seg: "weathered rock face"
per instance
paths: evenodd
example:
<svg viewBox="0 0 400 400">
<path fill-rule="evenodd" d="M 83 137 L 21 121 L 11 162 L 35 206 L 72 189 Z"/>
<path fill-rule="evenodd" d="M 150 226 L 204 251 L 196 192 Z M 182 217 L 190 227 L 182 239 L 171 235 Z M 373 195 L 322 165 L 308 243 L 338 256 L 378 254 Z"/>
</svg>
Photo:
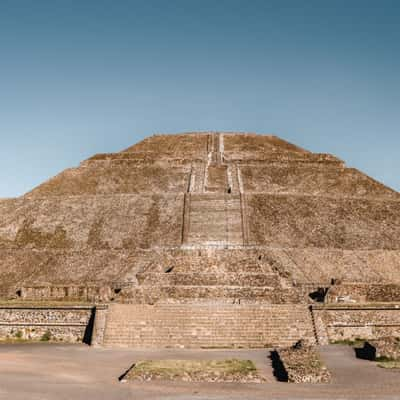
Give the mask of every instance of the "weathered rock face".
<svg viewBox="0 0 400 400">
<path fill-rule="evenodd" d="M 91 306 L 48 306 L 44 305 L 40 307 L 30 305 L 22 306 L 10 305 L 6 306 L 0 305 L 0 340 L 14 340 L 18 339 L 29 340 L 76 342 L 85 340 L 88 344 L 91 339 L 91 334 L 89 334 L 91 323 L 90 321 L 94 311 Z"/>
<path fill-rule="evenodd" d="M 354 296 L 357 301 L 398 301 L 400 280 L 400 195 L 356 170 L 347 168 L 342 161 L 331 155 L 311 153 L 274 136 L 228 133 L 190 133 L 153 136 L 119 153 L 95 155 L 77 168 L 67 170 L 20 198 L 0 201 L 0 290 L 2 297 L 97 300 L 145 304 L 203 302 L 215 301 L 278 304 L 312 302 L 308 294 L 322 287 L 327 289 L 331 301 Z"/>
</svg>

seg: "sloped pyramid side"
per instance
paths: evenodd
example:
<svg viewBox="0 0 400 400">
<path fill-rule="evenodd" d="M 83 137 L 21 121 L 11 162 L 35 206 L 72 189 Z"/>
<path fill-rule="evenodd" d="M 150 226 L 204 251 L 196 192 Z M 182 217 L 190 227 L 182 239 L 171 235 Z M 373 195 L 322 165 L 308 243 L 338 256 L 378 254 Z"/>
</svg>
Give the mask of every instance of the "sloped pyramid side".
<svg viewBox="0 0 400 400">
<path fill-rule="evenodd" d="M 280 265 L 281 273 L 290 286 L 292 281 L 318 284 L 334 278 L 355 282 L 399 283 L 400 219 L 399 194 L 354 169 L 346 168 L 342 161 L 330 155 L 312 153 L 272 136 L 212 132 L 175 135 L 158 135 L 147 139 L 122 152 L 96 155 L 76 168 L 67 170 L 20 198 L 0 201 L 0 273 L 3 296 L 13 296 L 19 287 L 63 285 L 70 286 L 119 287 L 128 281 L 135 288 L 138 283 L 136 275 L 157 256 L 173 258 L 176 250 L 192 261 L 203 247 L 210 252 L 209 263 L 218 265 L 220 251 L 229 254 L 233 250 L 213 248 L 218 245 L 241 249 L 250 266 L 257 257 L 268 258 L 268 265 Z M 214 278 L 218 288 L 198 291 L 199 296 L 244 296 L 251 299 L 259 289 L 247 292 L 223 289 L 228 281 L 222 267 L 220 276 Z M 162 298 L 190 296 L 190 289 L 171 290 L 168 282 L 158 295 Z M 268 295 L 265 288 L 263 298 L 273 302 L 284 301 L 277 295 Z M 238 272 L 248 273 L 245 261 L 237 265 Z M 194 268 L 205 268 L 199 261 L 193 261 Z M 148 296 L 135 290 L 135 296 Z M 150 255 L 157 248 L 161 253 Z"/>
</svg>

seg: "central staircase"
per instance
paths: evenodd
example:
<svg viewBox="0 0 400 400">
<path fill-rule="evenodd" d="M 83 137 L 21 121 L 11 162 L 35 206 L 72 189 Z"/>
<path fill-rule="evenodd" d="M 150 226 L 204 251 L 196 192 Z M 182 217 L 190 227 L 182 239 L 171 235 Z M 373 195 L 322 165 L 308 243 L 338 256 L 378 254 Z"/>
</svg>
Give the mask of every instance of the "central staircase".
<svg viewBox="0 0 400 400">
<path fill-rule="evenodd" d="M 208 160 L 206 165 L 193 164 L 187 193 L 185 193 L 181 254 L 174 259 L 154 261 L 142 266 L 136 277 L 136 284 L 118 294 L 115 300 L 118 304 L 109 305 L 104 341 L 105 346 L 142 347 L 241 348 L 260 348 L 292 345 L 301 338 L 315 344 L 315 338 L 312 317 L 307 305 L 299 300 L 298 293 L 288 280 L 259 255 L 255 258 L 248 252 L 241 258 L 234 255 L 235 248 L 243 248 L 247 242 L 246 218 L 240 184 L 238 166 L 224 164 L 224 153 L 223 135 L 212 134 L 208 141 Z M 230 248 L 225 255 L 223 249 Z"/>
<path fill-rule="evenodd" d="M 157 304 L 157 306 L 146 305 L 114 304 L 109 307 L 104 340 L 104 346 L 162 348 L 168 347 L 180 348 L 266 348 L 291 345 L 301 338 L 305 338 L 312 342 L 315 341 L 310 313 L 305 305 L 246 305 L 196 304 Z"/>
<path fill-rule="evenodd" d="M 245 259 L 231 253 L 236 251 L 219 249 L 208 250 L 184 250 L 174 259 L 151 262 L 136 274 L 137 284 L 129 289 L 123 289 L 116 300 L 121 304 L 113 304 L 109 307 L 104 342 L 106 346 L 147 347 L 187 347 L 191 348 L 252 347 L 256 348 L 291 345 L 301 338 L 314 342 L 314 332 L 311 314 L 306 303 L 302 305 L 287 281 L 274 270 L 266 259 L 250 256 Z"/>
<path fill-rule="evenodd" d="M 188 215 L 185 219 L 185 232 L 183 240 L 184 245 L 218 246 L 239 245 L 243 245 L 242 221 L 240 195 L 220 194 L 211 193 L 203 194 L 192 193 L 187 195 L 187 211 Z"/>
</svg>

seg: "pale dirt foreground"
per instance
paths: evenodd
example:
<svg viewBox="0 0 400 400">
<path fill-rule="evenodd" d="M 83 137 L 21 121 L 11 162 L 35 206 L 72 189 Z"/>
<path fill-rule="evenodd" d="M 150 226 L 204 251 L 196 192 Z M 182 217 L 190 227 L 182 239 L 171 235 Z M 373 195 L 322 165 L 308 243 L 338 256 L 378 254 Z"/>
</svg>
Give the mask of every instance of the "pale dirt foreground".
<svg viewBox="0 0 400 400">
<path fill-rule="evenodd" d="M 0 345 L 0 399 L 15 400 L 93 400 L 173 399 L 186 400 L 275 399 L 400 399 L 400 372 L 378 368 L 372 362 L 355 359 L 352 348 L 344 346 L 329 346 L 321 348 L 322 357 L 333 375 L 333 383 L 317 385 L 305 384 L 299 385 L 275 382 L 267 350 L 143 350 L 103 349 L 93 348 L 83 345 L 64 345 L 44 343 L 40 344 L 28 344 Z M 118 379 L 136 360 L 153 359 L 217 359 L 236 358 L 251 359 L 268 382 L 259 384 L 162 382 L 120 383 Z"/>
</svg>

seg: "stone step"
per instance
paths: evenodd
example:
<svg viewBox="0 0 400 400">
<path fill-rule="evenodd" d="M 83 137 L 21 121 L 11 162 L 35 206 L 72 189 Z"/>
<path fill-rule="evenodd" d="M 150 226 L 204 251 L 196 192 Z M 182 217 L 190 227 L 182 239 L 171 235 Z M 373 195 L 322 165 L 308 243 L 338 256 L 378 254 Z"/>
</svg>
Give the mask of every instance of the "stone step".
<svg viewBox="0 0 400 400">
<path fill-rule="evenodd" d="M 153 265 L 149 265 L 144 269 L 142 273 L 158 272 L 162 273 L 172 267 L 173 269 L 173 273 L 192 273 L 196 274 L 201 273 L 208 274 L 206 273 L 217 274 L 230 274 L 239 273 L 236 271 L 241 271 L 241 273 L 258 274 L 269 274 L 273 275 L 275 274 L 269 265 L 262 264 L 254 261 L 238 259 L 236 260 L 232 259 L 231 261 L 214 259 L 215 260 L 209 260 L 203 257 L 196 259 L 176 258 L 172 260 L 167 260 Z"/>
<path fill-rule="evenodd" d="M 229 233 L 236 233 L 241 235 L 241 224 L 235 222 L 229 223 L 225 221 L 218 220 L 211 224 L 206 223 L 208 222 L 195 221 L 191 224 L 191 228 L 190 235 L 196 235 L 202 236 L 207 235 L 211 236 L 220 233 L 226 234 Z M 207 232 L 204 231 L 205 224 L 207 227 Z"/>
<path fill-rule="evenodd" d="M 240 197 L 221 194 L 191 194 L 188 200 L 188 205 L 185 209 L 185 244 L 210 245 L 231 245 L 235 244 L 239 245 L 243 244 L 242 222 Z"/>
<path fill-rule="evenodd" d="M 214 202 L 229 201 L 233 202 L 236 201 L 240 201 L 240 196 L 236 194 L 231 194 L 211 193 L 191 193 L 191 202 L 211 202 L 216 201 Z"/>
<path fill-rule="evenodd" d="M 279 277 L 275 274 L 251 273 L 227 273 L 223 274 L 213 273 L 186 273 L 173 272 L 169 273 L 141 273 L 136 275 L 137 278 L 140 285 L 148 285 L 171 286 L 179 285 L 184 286 L 236 286 L 259 287 L 267 286 L 272 287 L 277 287 L 279 284 Z"/>
<path fill-rule="evenodd" d="M 301 338 L 314 342 L 314 337 L 311 317 L 307 305 L 262 305 L 250 306 L 220 304 L 216 306 L 194 305 L 129 305 L 115 304 L 110 306 L 107 319 L 104 345 L 109 346 L 134 347 L 261 347 L 289 346 Z"/>
<path fill-rule="evenodd" d="M 222 165 L 215 164 L 207 166 L 207 178 L 205 187 L 206 191 L 210 190 L 214 192 L 227 192 L 228 186 L 227 165 Z"/>
<path fill-rule="evenodd" d="M 208 211 L 218 214 L 216 213 L 221 213 L 227 210 L 230 211 L 239 211 L 240 209 L 240 203 L 239 201 L 231 202 L 224 201 L 218 202 L 207 202 L 203 201 L 205 202 L 191 202 L 192 212 L 195 213 L 200 213 L 204 211 Z"/>
</svg>

